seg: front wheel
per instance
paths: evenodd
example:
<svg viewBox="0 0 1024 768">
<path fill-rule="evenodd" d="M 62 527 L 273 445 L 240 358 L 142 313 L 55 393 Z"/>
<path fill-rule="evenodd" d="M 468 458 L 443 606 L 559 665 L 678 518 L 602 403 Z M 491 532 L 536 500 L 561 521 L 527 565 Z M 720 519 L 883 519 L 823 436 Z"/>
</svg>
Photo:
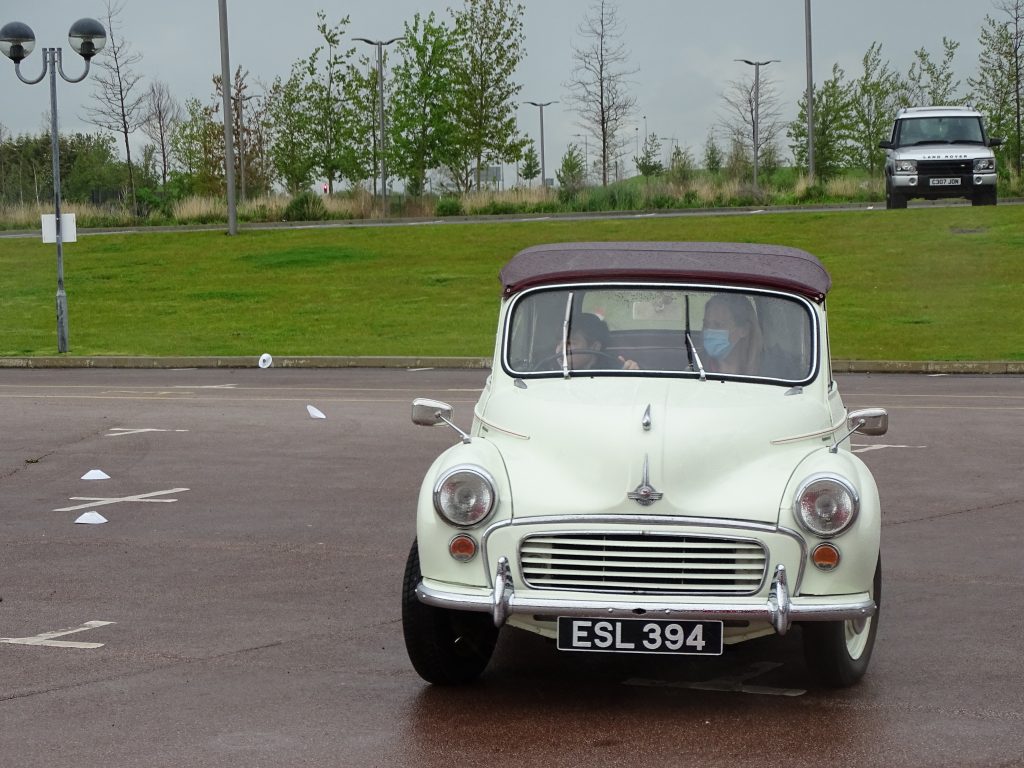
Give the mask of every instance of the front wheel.
<svg viewBox="0 0 1024 768">
<path fill-rule="evenodd" d="M 982 192 L 976 193 L 971 199 L 972 206 L 982 206 L 991 205 L 993 206 L 997 204 L 997 192 L 995 188 Z"/>
<path fill-rule="evenodd" d="M 867 670 L 876 637 L 881 608 L 881 562 L 879 556 L 870 594 L 876 605 L 875 613 L 867 619 L 827 622 L 807 622 L 802 625 L 805 661 L 812 672 L 822 684 L 835 688 L 848 687 L 858 682 Z"/>
<path fill-rule="evenodd" d="M 460 685 L 474 681 L 487 666 L 495 646 L 499 631 L 489 614 L 449 610 L 427 605 L 419 601 L 415 591 L 422 578 L 418 554 L 418 544 L 414 541 L 407 561 L 403 583 L 402 611 L 403 631 L 408 656 L 418 674 L 428 682 L 439 685 Z"/>
<path fill-rule="evenodd" d="M 907 209 L 907 197 L 895 190 L 890 182 L 886 182 L 886 209 Z"/>
</svg>

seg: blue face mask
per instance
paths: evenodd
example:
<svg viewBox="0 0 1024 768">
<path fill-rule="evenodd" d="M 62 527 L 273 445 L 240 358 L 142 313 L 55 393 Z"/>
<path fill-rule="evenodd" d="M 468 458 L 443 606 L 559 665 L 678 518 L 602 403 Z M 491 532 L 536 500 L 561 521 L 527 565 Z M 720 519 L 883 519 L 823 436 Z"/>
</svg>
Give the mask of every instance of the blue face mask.
<svg viewBox="0 0 1024 768">
<path fill-rule="evenodd" d="M 714 359 L 719 360 L 727 356 L 733 347 L 729 337 L 729 331 L 721 329 L 713 329 L 705 328 L 703 331 L 703 345 L 706 352 Z"/>
</svg>

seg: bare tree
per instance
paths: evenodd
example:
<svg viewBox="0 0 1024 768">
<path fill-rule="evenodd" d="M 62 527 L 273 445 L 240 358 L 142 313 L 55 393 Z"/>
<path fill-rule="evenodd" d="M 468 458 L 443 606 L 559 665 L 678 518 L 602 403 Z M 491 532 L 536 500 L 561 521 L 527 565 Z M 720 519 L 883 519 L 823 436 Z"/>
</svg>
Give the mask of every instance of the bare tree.
<svg viewBox="0 0 1024 768">
<path fill-rule="evenodd" d="M 147 94 L 137 90 L 142 77 L 131 69 L 142 60 L 142 54 L 131 52 L 130 45 L 119 33 L 120 26 L 118 18 L 123 8 L 123 3 L 107 0 L 105 19 L 108 38 L 106 48 L 95 60 L 97 71 L 92 79 L 98 106 L 86 109 L 87 120 L 98 127 L 119 134 L 123 139 L 129 176 L 129 184 L 133 211 L 135 202 L 135 184 L 129 136 L 144 122 Z"/>
<path fill-rule="evenodd" d="M 166 185 L 170 165 L 172 161 L 171 138 L 175 127 L 182 119 L 182 108 L 176 101 L 165 83 L 157 81 L 150 84 L 146 94 L 145 115 L 140 127 L 143 132 L 154 144 L 156 157 L 161 169 L 161 184 Z"/>
<path fill-rule="evenodd" d="M 614 5 L 606 0 L 599 0 L 589 10 L 585 19 L 576 31 L 585 41 L 582 47 L 572 46 L 574 68 L 570 82 L 563 84 L 569 91 L 568 101 L 580 118 L 578 125 L 595 138 L 599 151 L 602 185 L 607 187 L 610 171 L 614 168 L 630 137 L 621 133 L 635 109 L 636 99 L 630 90 L 628 78 L 639 70 L 627 68 L 628 52 L 620 41 L 623 30 Z"/>
<path fill-rule="evenodd" d="M 726 106 L 726 114 L 719 119 L 725 135 L 731 138 L 733 154 L 741 149 L 752 157 L 770 157 L 776 149 L 776 142 L 786 126 L 780 118 L 779 97 L 772 79 L 762 74 L 756 89 L 754 77 L 730 82 L 727 91 L 721 96 Z M 757 121 L 757 131 L 753 130 Z M 757 137 L 755 146 L 755 132 Z"/>
</svg>

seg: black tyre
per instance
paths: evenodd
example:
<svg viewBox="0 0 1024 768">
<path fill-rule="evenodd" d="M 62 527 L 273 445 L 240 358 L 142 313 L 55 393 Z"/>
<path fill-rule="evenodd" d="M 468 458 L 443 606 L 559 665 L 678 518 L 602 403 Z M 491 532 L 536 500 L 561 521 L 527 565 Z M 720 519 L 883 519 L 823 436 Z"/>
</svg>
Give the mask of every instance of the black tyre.
<svg viewBox="0 0 1024 768">
<path fill-rule="evenodd" d="M 848 687 L 858 682 L 866 672 L 871 656 L 879 622 L 881 602 L 881 562 L 879 557 L 874 576 L 871 594 L 876 604 L 876 611 L 871 618 L 852 621 L 820 622 L 807 622 L 802 625 L 805 660 L 809 668 L 820 683 L 834 688 Z"/>
<path fill-rule="evenodd" d="M 404 576 L 402 606 L 403 631 L 408 656 L 418 674 L 428 682 L 439 685 L 457 685 L 469 683 L 478 678 L 488 664 L 497 640 L 499 631 L 489 614 L 448 610 L 422 604 L 414 592 L 422 579 L 417 544 L 414 540 L 408 559 Z"/>
<path fill-rule="evenodd" d="M 971 200 L 972 206 L 978 206 L 989 205 L 993 206 L 997 204 L 997 193 L 995 189 L 976 194 Z"/>
<path fill-rule="evenodd" d="M 890 183 L 886 182 L 886 209 L 903 209 L 907 208 L 907 197 L 894 190 Z"/>
</svg>

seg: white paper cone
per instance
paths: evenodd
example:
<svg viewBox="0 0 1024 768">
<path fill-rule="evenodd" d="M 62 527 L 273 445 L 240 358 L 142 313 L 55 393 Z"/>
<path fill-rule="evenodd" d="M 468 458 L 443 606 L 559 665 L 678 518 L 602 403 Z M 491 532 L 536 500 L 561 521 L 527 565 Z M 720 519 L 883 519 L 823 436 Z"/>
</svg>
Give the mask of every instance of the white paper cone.
<svg viewBox="0 0 1024 768">
<path fill-rule="evenodd" d="M 75 520 L 75 524 L 102 524 L 108 522 L 106 518 L 94 511 L 90 511 L 83 514 Z"/>
<path fill-rule="evenodd" d="M 81 480 L 101 480 L 110 479 L 110 476 L 101 470 L 97 469 L 93 469 L 82 476 Z"/>
<path fill-rule="evenodd" d="M 318 419 L 326 419 L 326 415 L 318 409 L 312 405 L 307 405 L 307 410 L 311 418 Z"/>
<path fill-rule="evenodd" d="M 259 368 L 264 369 L 271 367 L 273 363 L 273 357 L 268 353 L 264 353 L 259 357 L 258 364 Z"/>
</svg>

